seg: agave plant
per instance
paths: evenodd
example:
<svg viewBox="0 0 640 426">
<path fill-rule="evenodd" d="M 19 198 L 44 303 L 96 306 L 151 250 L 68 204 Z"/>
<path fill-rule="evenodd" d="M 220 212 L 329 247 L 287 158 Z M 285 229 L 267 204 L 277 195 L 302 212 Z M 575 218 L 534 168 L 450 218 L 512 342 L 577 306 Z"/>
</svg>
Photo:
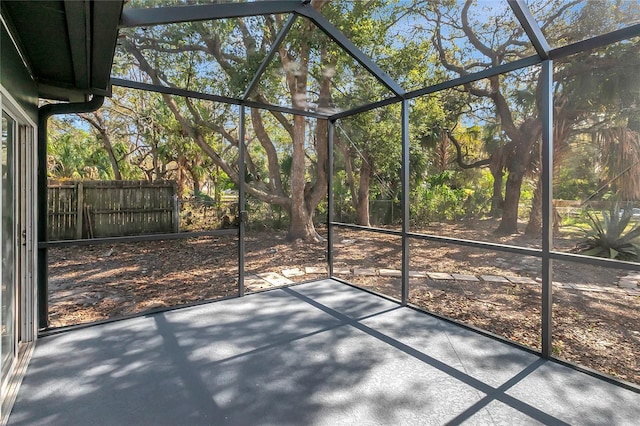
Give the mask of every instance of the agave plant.
<svg viewBox="0 0 640 426">
<path fill-rule="evenodd" d="M 581 253 L 587 255 L 613 258 L 623 260 L 635 260 L 640 259 L 640 223 L 630 225 L 634 210 L 631 203 L 626 203 L 622 209 L 617 201 L 608 211 L 601 211 L 602 219 L 591 212 L 587 211 L 591 228 L 587 233 Z"/>
</svg>

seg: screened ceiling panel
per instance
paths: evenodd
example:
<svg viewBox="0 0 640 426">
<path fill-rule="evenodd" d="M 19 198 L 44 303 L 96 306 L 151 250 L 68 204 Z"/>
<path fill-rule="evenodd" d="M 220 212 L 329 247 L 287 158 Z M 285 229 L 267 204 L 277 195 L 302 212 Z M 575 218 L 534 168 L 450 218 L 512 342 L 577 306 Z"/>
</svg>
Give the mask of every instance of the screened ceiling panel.
<svg viewBox="0 0 640 426">
<path fill-rule="evenodd" d="M 393 93 L 310 21 L 299 16 L 293 26 L 282 42 L 277 53 L 269 64 L 254 90 L 248 96 L 252 100 L 295 109 L 330 114 L 368 104 L 391 97 Z"/>
<path fill-rule="evenodd" d="M 640 23 L 640 0 L 580 0 L 576 1 L 556 0 L 526 0 L 526 3 L 541 29 L 549 44 L 553 49 L 601 35 L 636 24 Z"/>
<path fill-rule="evenodd" d="M 269 51 L 277 34 L 289 16 L 273 15 L 181 23 L 121 29 L 119 42 L 116 51 L 112 76 L 140 82 L 156 84 L 204 93 L 236 98 L 241 98 Z"/>
<path fill-rule="evenodd" d="M 459 76 L 460 72 L 473 73 L 498 65 L 514 61 L 535 54 L 532 44 L 506 1 L 477 1 L 466 4 L 461 0 L 446 2 L 400 0 L 396 1 L 364 2 L 349 0 L 334 0 L 323 7 L 322 14 L 349 37 L 353 43 L 405 89 L 409 91 L 439 83 Z M 439 33 L 441 42 L 436 44 L 433 37 Z M 419 56 L 415 52 L 424 52 Z"/>
</svg>

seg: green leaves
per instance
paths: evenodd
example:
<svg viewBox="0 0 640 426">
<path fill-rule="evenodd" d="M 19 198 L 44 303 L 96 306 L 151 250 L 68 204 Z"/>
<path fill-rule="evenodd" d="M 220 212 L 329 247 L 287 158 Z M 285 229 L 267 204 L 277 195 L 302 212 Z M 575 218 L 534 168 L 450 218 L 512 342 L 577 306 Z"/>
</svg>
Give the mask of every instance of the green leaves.
<svg viewBox="0 0 640 426">
<path fill-rule="evenodd" d="M 113 178 L 112 172 L 108 157 L 101 144 L 94 136 L 83 130 L 74 128 L 65 123 L 59 121 L 53 125 L 60 126 L 59 132 L 55 130 L 51 132 L 48 148 L 48 169 L 47 173 L 50 178 L 59 179 L 109 179 Z"/>
<path fill-rule="evenodd" d="M 602 211 L 599 215 L 593 212 L 586 211 L 590 222 L 591 229 L 587 231 L 585 240 L 586 246 L 580 253 L 591 256 L 606 257 L 614 259 L 627 260 L 636 260 L 640 258 L 640 223 L 631 223 L 634 217 L 634 213 L 633 205 L 628 202 L 621 207 L 619 202 L 615 202 L 608 211 Z"/>
</svg>

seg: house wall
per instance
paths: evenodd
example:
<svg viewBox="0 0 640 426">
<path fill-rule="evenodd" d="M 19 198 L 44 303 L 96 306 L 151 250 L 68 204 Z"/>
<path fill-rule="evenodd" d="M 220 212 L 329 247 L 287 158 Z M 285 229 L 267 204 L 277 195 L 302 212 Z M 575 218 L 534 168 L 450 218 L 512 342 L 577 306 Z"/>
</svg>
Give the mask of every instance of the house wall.
<svg viewBox="0 0 640 426">
<path fill-rule="evenodd" d="M 11 124 L 11 136 L 7 131 L 7 145 L 3 144 L 3 167 L 12 164 L 0 181 L 2 224 L 0 228 L 0 237 L 3 259 L 13 259 L 0 265 L 0 275 L 3 279 L 3 291 L 0 296 L 3 309 L 0 318 L 0 325 L 3 330 L 3 344 L 1 349 L 3 373 L 0 383 L 0 425 L 6 421 L 28 361 L 36 334 L 36 290 L 35 286 L 36 260 L 35 208 L 36 194 L 36 126 L 38 114 L 38 86 L 32 79 L 3 23 L 0 27 L 0 106 L 4 123 Z M 8 298 L 2 299 L 8 285 L 13 287 Z M 12 199 L 11 204 L 5 206 L 4 199 Z M 11 324 L 11 331 L 6 327 Z"/>
<path fill-rule="evenodd" d="M 37 85 L 32 79 L 28 71 L 24 65 L 8 33 L 3 25 L 0 25 L 1 31 L 0 48 L 0 83 L 11 95 L 32 121 L 37 122 L 38 109 L 37 111 L 38 101 Z"/>
</svg>

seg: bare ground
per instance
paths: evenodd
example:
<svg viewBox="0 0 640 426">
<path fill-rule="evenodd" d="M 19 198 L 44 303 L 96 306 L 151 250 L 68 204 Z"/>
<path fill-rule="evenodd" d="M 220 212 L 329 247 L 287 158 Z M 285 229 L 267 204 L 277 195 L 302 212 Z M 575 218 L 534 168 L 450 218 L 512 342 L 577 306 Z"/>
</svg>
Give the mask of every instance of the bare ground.
<svg viewBox="0 0 640 426">
<path fill-rule="evenodd" d="M 59 327 L 130 315 L 161 308 L 237 295 L 237 243 L 235 237 L 208 237 L 182 240 L 129 243 L 50 249 L 49 261 L 50 326 Z M 451 245 L 412 241 L 410 270 L 417 272 L 436 272 L 474 276 L 477 280 L 432 279 L 421 275 L 410 279 L 410 303 L 425 309 L 489 331 L 535 349 L 540 349 L 541 263 L 537 258 Z M 554 267 L 554 285 L 553 353 L 557 356 L 640 385 L 640 296 L 617 287 L 618 279 L 627 272 L 584 265 L 555 262 Z M 355 284 L 396 298 L 400 298 L 400 277 L 353 274 L 355 269 L 362 268 L 399 270 L 401 265 L 401 241 L 397 236 L 338 230 L 335 234 L 334 261 L 336 275 Z M 287 244 L 283 232 L 249 233 L 246 244 L 246 275 L 326 265 L 326 244 Z M 463 238 L 495 241 L 490 234 L 493 223 L 438 224 L 437 231 Z M 538 246 L 539 242 L 519 235 L 502 238 L 495 242 L 532 247 Z M 297 282 L 324 277 L 321 273 L 289 278 Z M 487 276 L 511 278 L 509 282 L 489 282 Z M 519 278 L 533 281 L 517 283 Z"/>
</svg>

